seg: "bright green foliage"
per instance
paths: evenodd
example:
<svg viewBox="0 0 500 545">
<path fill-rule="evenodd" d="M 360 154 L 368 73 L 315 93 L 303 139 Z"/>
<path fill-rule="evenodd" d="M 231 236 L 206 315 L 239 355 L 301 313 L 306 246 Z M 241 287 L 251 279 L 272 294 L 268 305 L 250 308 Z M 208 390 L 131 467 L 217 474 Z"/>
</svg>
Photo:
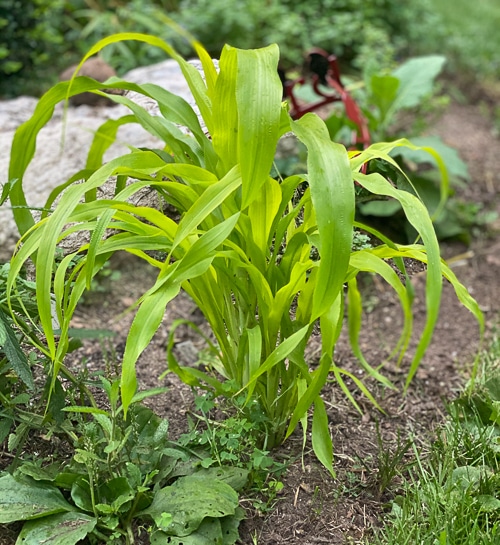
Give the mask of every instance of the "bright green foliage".
<svg viewBox="0 0 500 545">
<path fill-rule="evenodd" d="M 468 241 L 471 231 L 481 220 L 473 213 L 474 205 L 469 206 L 470 213 L 454 199 L 447 200 L 453 193 L 453 187 L 469 179 L 468 169 L 455 150 L 444 144 L 439 137 L 425 137 L 417 136 L 411 141 L 422 149 L 417 150 L 406 147 L 397 147 L 391 153 L 408 177 L 400 175 L 397 171 L 384 163 L 372 162 L 369 168 L 392 178 L 398 188 L 413 192 L 422 199 L 430 213 L 439 239 L 458 237 Z M 445 58 L 437 54 L 409 59 L 390 72 L 365 73 L 364 84 L 354 82 L 347 87 L 352 87 L 352 93 L 368 123 L 372 141 L 391 141 L 399 136 L 395 128 L 403 113 L 417 112 L 416 117 L 428 114 L 439 100 L 435 95 L 436 88 L 435 81 L 445 65 Z M 374 199 L 369 195 L 363 194 L 357 200 L 357 210 L 363 218 L 385 218 L 375 224 L 393 233 L 399 231 L 398 241 L 414 241 L 417 234 L 401 213 L 402 209 L 399 202 Z M 326 121 L 331 137 L 335 140 L 350 141 L 355 126 L 346 116 L 344 108 L 340 105 Z M 419 134 L 419 129 L 406 127 L 406 131 L 412 134 Z M 446 167 L 446 173 L 442 171 L 442 162 Z M 299 91 L 305 94 L 308 88 Z"/>
<path fill-rule="evenodd" d="M 67 351 L 69 322 L 84 290 L 114 252 L 122 250 L 136 254 L 158 270 L 157 282 L 137 301 L 137 313 L 130 329 L 122 365 L 121 394 L 125 413 L 137 389 L 135 365 L 162 321 L 166 307 L 183 288 L 205 314 L 218 343 L 212 347 L 215 374 L 179 365 L 171 352 L 168 357 L 169 368 L 190 385 L 211 387 L 219 394 L 246 393 L 248 402 L 255 397 L 271 421 L 269 447 L 285 440 L 313 407 L 312 444 L 317 457 L 332 471 L 332 447 L 324 403 L 319 394 L 327 379 L 334 377 L 350 400 L 357 406 L 343 379 L 349 377 L 375 405 L 376 401 L 359 378 L 336 366 L 333 357 L 336 342 L 344 325 L 346 304 L 349 309 L 348 329 L 351 345 L 365 373 L 391 387 L 381 370 L 368 364 L 359 348 L 362 303 L 356 280 L 360 272 L 378 273 L 397 293 L 406 321 L 394 354 L 400 362 L 412 335 L 412 286 L 407 277 L 405 285 L 387 262 L 392 258 L 405 277 L 403 258 L 412 258 L 427 263 L 427 321 L 412 361 L 408 381 L 412 378 L 429 343 L 438 314 L 443 276 L 451 281 L 462 303 L 482 322 L 480 309 L 442 260 L 428 211 L 414 195 L 396 188 L 380 174 L 362 174 L 362 166 L 377 158 L 397 167 L 389 153 L 398 146 L 413 146 L 408 141 L 374 145 L 359 154 L 349 155 L 344 147 L 331 141 L 325 124 L 313 113 L 293 122 L 281 101 L 281 84 L 277 75 L 278 49 L 275 45 L 259 50 L 239 50 L 226 45 L 220 57 L 219 73 L 204 49 L 195 43 L 206 79 L 162 40 L 147 35 L 127 34 L 109 37 L 90 49 L 88 56 L 110 43 L 132 38 L 163 48 L 180 64 L 210 136 L 205 135 L 192 108 L 180 98 L 152 84 L 135 85 L 121 81 L 108 81 L 105 86 L 135 90 L 158 101 L 162 116 L 152 116 L 127 98 L 113 95 L 113 100 L 128 105 L 132 113 L 124 119 L 108 123 L 96 134 L 86 169 L 71 179 L 84 179 L 81 184 L 65 184 L 51 196 L 47 209 L 60 190 L 60 201 L 52 213 L 45 213 L 37 224 L 26 209 L 22 183 L 15 184 L 10 195 L 24 243 L 12 261 L 8 289 L 14 288 L 18 271 L 30 256 L 36 259 L 37 302 L 48 345 L 43 348 L 53 361 L 55 378 Z M 351 252 L 355 202 L 354 181 L 371 193 L 396 199 L 422 240 L 422 245 L 396 246 L 383 238 L 381 246 Z M 84 77 L 58 84 L 42 98 L 32 118 L 18 129 L 13 144 L 9 177 L 21 180 L 34 152 L 37 132 L 50 118 L 55 104 L 70 94 L 101 88 L 102 84 Z M 100 166 L 113 128 L 124 122 L 136 121 L 165 142 L 164 150 L 137 150 Z M 269 177 L 279 137 L 292 130 L 307 148 L 307 176 L 291 176 L 279 182 Z M 155 209 L 128 204 L 127 198 L 145 186 L 158 191 L 182 215 L 179 223 Z M 52 257 L 59 241 L 78 231 L 91 232 L 91 240 L 56 264 Z M 323 335 L 319 363 L 311 367 L 305 359 L 305 346 L 317 322 Z M 114 199 L 96 200 L 96 189 L 118 174 Z M 57 338 L 53 331 L 51 304 L 53 293 L 61 332 Z M 297 203 L 294 198 L 297 188 L 306 179 L 309 187 Z M 77 253 L 83 257 L 73 269 L 68 268 Z M 165 252 L 163 259 L 150 255 L 149 250 Z M 189 128 L 190 136 L 183 134 L 176 124 Z M 223 380 L 230 379 L 229 391 Z"/>
</svg>

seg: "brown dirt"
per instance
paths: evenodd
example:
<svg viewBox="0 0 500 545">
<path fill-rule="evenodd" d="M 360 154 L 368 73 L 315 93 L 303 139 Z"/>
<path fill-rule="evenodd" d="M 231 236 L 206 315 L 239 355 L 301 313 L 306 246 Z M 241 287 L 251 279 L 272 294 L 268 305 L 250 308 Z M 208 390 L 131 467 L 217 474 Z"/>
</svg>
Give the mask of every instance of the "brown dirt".
<svg viewBox="0 0 500 545">
<path fill-rule="evenodd" d="M 445 285 L 439 321 L 433 341 L 407 394 L 401 392 L 405 377 L 405 362 L 402 369 L 389 365 L 386 372 L 401 391 L 388 391 L 373 385 L 377 398 L 386 413 L 379 413 L 352 388 L 365 413 L 361 417 L 347 402 L 335 384 L 328 384 L 323 393 L 330 419 L 330 427 L 334 443 L 336 478 L 332 479 L 307 450 L 301 459 L 301 434 L 293 435 L 277 453 L 295 459 L 283 479 L 284 488 L 273 510 L 264 516 L 248 508 L 247 518 L 241 525 L 241 543 L 245 545 L 312 544 L 323 543 L 333 545 L 363 543 L 377 525 L 387 502 L 397 489 L 396 482 L 389 493 L 378 494 L 377 486 L 378 425 L 385 449 L 396 449 L 399 437 L 415 436 L 416 445 L 424 451 L 435 427 L 445 417 L 444 405 L 466 381 L 473 356 L 478 348 L 478 329 L 473 317 L 459 305 L 450 285 Z M 430 132 L 438 134 L 449 144 L 457 148 L 468 164 L 472 180 L 463 196 L 485 204 L 485 210 L 499 210 L 500 162 L 498 143 L 489 120 L 479 106 L 453 104 Z M 498 317 L 500 252 L 499 225 L 492 225 L 488 232 L 484 232 L 467 248 L 458 244 L 443 245 L 443 253 L 451 260 L 455 272 L 479 303 L 485 313 L 489 333 L 494 329 Z M 105 297 L 100 294 L 79 310 L 75 318 L 75 326 L 109 328 L 118 332 L 113 344 L 118 360 L 123 352 L 125 335 L 131 319 L 129 314 L 119 321 L 114 318 L 153 282 L 152 272 L 129 258 L 113 264 L 122 272 L 120 280 L 110 285 Z M 364 317 L 363 342 L 369 361 L 375 364 L 382 363 L 401 322 L 396 299 L 383 285 L 375 282 L 370 286 L 371 309 Z M 180 296 L 169 307 L 164 325 L 143 355 L 137 367 L 141 388 L 158 386 L 158 377 L 165 371 L 165 349 L 170 325 L 175 318 L 189 318 L 204 327 L 203 319 L 187 296 Z M 169 393 L 155 398 L 154 408 L 169 419 L 173 436 L 185 430 L 185 416 L 192 403 L 191 390 L 169 374 L 161 383 L 170 387 Z M 200 345 L 187 329 L 177 331 L 176 344 L 180 357 L 189 361 Z M 104 366 L 100 345 L 85 343 L 79 358 L 86 357 L 88 369 L 95 370 Z M 417 329 L 422 327 L 425 316 L 422 292 L 426 273 L 417 273 L 414 277 L 417 295 L 415 316 Z M 358 374 L 358 368 L 348 349 L 347 339 L 341 338 L 336 354 L 336 364 Z M 1 530 L 0 541 L 1 545 L 12 545 L 15 532 Z M 313 360 L 317 339 L 310 344 L 310 355 Z M 5 462 L 0 451 L 0 467 Z"/>
</svg>

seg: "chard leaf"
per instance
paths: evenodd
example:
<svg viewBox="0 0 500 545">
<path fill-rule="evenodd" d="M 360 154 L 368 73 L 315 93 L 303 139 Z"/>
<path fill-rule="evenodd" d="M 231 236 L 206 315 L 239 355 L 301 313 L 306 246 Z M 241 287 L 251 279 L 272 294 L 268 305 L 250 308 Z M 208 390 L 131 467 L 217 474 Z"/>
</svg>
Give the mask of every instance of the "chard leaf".
<svg viewBox="0 0 500 545">
<path fill-rule="evenodd" d="M 435 78 L 441 71 L 446 60 L 445 57 L 438 55 L 429 55 L 410 59 L 393 71 L 392 75 L 399 79 L 399 85 L 396 97 L 391 108 L 391 115 L 401 109 L 410 108 L 418 106 L 425 97 L 431 93 L 433 84 Z"/>
</svg>

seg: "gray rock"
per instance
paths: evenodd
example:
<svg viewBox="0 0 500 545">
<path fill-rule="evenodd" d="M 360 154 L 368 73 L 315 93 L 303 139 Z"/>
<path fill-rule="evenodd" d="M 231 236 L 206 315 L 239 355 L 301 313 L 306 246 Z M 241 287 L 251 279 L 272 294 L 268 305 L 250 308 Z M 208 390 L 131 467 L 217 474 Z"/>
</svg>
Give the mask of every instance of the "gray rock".
<svg viewBox="0 0 500 545">
<path fill-rule="evenodd" d="M 53 118 L 49 122 L 39 133 L 36 153 L 24 177 L 23 184 L 28 204 L 34 207 L 42 207 L 51 191 L 85 166 L 87 154 L 95 132 L 103 122 L 109 119 L 116 119 L 131 112 L 124 106 L 90 106 L 68 107 L 65 127 L 63 121 L 63 103 L 57 105 Z M 12 100 L 0 102 L 0 184 L 7 181 L 11 146 L 15 131 L 19 125 L 31 117 L 38 100 L 30 97 L 20 97 Z M 132 70 L 122 78 L 137 83 L 156 83 L 194 104 L 194 100 L 178 65 L 174 60 L 167 60 L 158 64 Z M 160 143 L 137 124 L 130 124 L 120 127 L 116 141 L 105 154 L 105 162 L 130 151 L 127 145 L 137 147 L 154 147 Z M 0 209 L 0 262 L 10 258 L 18 237 L 18 233 L 8 201 Z M 156 102 L 136 93 L 127 93 L 130 98 L 143 106 L 153 115 L 159 114 Z"/>
</svg>

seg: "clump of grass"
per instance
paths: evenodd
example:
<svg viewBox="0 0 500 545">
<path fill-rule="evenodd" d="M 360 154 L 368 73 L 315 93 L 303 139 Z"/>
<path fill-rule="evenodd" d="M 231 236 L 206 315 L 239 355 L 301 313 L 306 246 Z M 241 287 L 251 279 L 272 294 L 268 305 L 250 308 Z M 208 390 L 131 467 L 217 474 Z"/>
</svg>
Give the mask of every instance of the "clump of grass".
<svg viewBox="0 0 500 545">
<path fill-rule="evenodd" d="M 375 545 L 409 544 L 434 545 L 488 545 L 500 542 L 500 421 L 497 417 L 500 400 L 500 343 L 496 340 L 482 359 L 481 378 L 461 396 L 449 406 L 450 418 L 440 429 L 436 440 L 426 454 L 414 445 L 415 464 L 408 472 L 408 477 L 401 489 L 401 493 L 391 502 L 387 523 L 376 534 L 371 543 Z"/>
</svg>

